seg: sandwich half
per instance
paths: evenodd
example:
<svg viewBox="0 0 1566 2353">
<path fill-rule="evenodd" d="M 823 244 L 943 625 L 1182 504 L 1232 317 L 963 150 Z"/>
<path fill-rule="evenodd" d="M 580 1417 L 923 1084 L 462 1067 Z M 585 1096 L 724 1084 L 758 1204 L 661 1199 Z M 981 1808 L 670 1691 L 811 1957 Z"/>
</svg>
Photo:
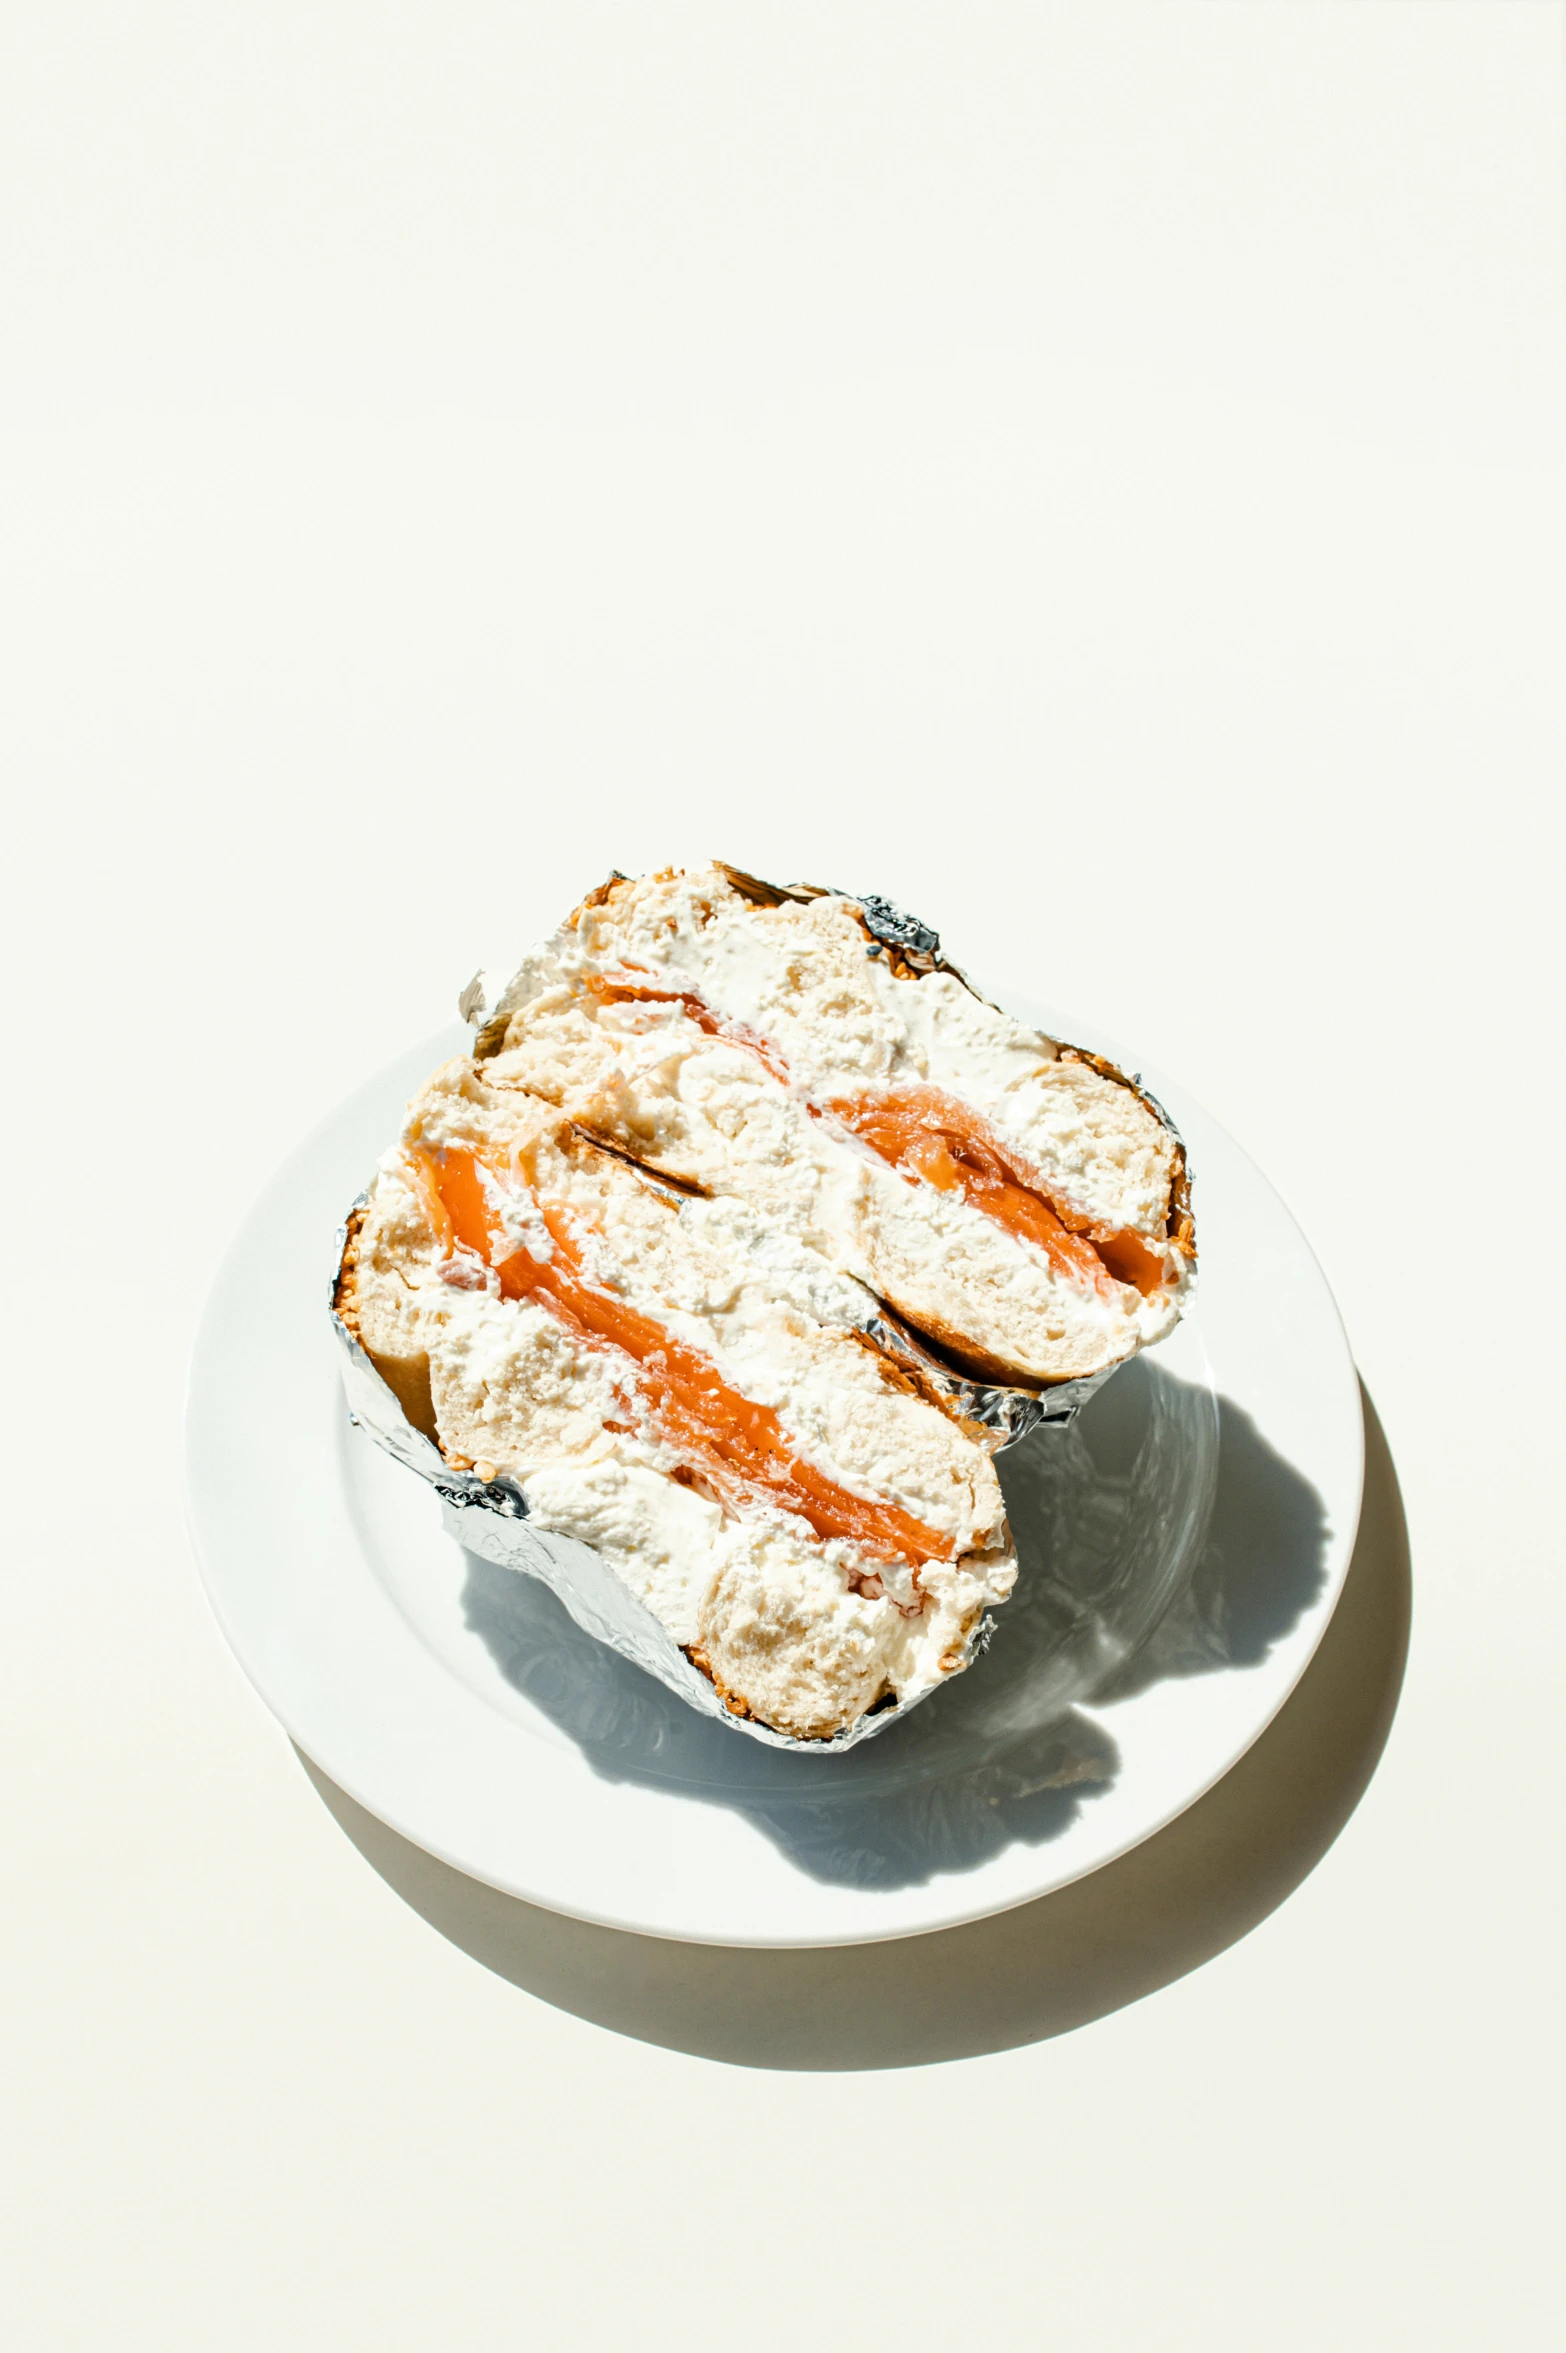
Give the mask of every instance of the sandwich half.
<svg viewBox="0 0 1566 2353">
<path fill-rule="evenodd" d="M 1156 1103 L 1109 1065 L 1038 1035 L 983 1001 L 941 957 L 935 936 L 877 899 L 770 886 L 719 865 L 605 884 L 525 963 L 491 1011 L 477 1005 L 475 1048 L 426 1083 L 349 1229 L 335 1291 L 339 1321 L 446 1464 L 525 1513 L 533 1531 L 588 1543 L 735 1716 L 795 1740 L 842 1739 L 878 1710 L 907 1706 L 966 1665 L 985 1612 L 1005 1600 L 1017 1573 L 992 1456 L 1003 1441 L 1172 1328 L 1190 1291 L 1195 1254 L 1183 1149 Z"/>
</svg>

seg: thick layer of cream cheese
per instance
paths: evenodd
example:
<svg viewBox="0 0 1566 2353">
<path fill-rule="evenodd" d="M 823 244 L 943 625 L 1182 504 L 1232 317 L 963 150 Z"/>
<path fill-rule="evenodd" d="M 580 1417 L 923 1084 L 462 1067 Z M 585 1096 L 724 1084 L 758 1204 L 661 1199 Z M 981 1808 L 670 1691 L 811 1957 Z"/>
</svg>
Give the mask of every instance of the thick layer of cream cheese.
<svg viewBox="0 0 1566 2353">
<path fill-rule="evenodd" d="M 805 1460 L 850 1493 L 891 1500 L 961 1548 L 988 1541 L 1002 1518 L 999 1491 L 990 1457 L 935 1406 L 888 1385 L 878 1358 L 850 1335 L 872 1306 L 866 1294 L 845 1283 L 751 1203 L 669 1200 L 604 1155 L 571 1156 L 542 1138 L 532 1145 L 538 1181 L 555 1207 L 574 1211 L 585 1272 L 708 1358 L 730 1387 L 777 1412 Z M 556 1400 L 554 1371 L 541 1391 L 556 1318 L 528 1301 L 502 1301 L 479 1263 L 460 1257 L 426 1267 L 414 1278 L 426 1345 L 452 1398 L 459 1391 L 499 1445 L 509 1400 L 524 1394 Z M 553 1248 L 528 1194 L 492 1193 L 521 1245 L 544 1257 Z M 453 1121 L 438 1099 L 455 1094 L 466 1122 L 465 1078 L 441 1076 L 420 1102 L 421 1131 L 449 1134 Z M 382 1214 L 418 1214 L 406 1177 L 393 1167 L 382 1174 Z M 580 1378 L 594 1382 L 601 1413 L 625 1414 L 600 1369 L 606 1358 L 587 1354 Z M 776 1287 L 761 1275 L 774 1267 L 782 1277 Z M 508 1361 L 507 1349 L 525 1352 L 525 1363 Z"/>
<path fill-rule="evenodd" d="M 922 1573 L 929 1604 L 916 1618 L 852 1590 L 844 1573 L 846 1547 L 815 1544 L 782 1520 L 729 1521 L 710 1501 L 643 1464 L 617 1455 L 587 1466 L 555 1465 L 530 1474 L 523 1484 L 537 1526 L 593 1544 L 682 1645 L 702 1644 L 720 1673 L 784 1720 L 798 1721 L 807 1685 L 841 1708 L 844 1680 L 865 1679 L 864 1705 L 887 1683 L 903 1700 L 914 1698 L 952 1671 L 978 1612 L 1005 1599 L 1015 1578 L 1015 1560 L 1005 1551 L 955 1567 L 935 1563 Z M 773 1644 L 767 1692 L 752 1692 L 740 1660 L 764 1629 L 786 1627 L 792 1618 L 795 1642 Z"/>
<path fill-rule="evenodd" d="M 850 903 L 833 897 L 763 909 L 735 894 L 715 869 L 632 883 L 559 936 L 529 975 L 529 988 L 625 964 L 656 972 L 670 985 L 688 982 L 711 1004 L 777 1042 L 798 1085 L 816 1098 L 929 1083 L 969 1102 L 1059 1181 L 1083 1213 L 1161 1240 L 1168 1201 L 1171 1146 L 1159 1122 L 1133 1097 L 1078 1064 L 1061 1061 L 1055 1043 L 977 998 L 948 972 L 900 979 L 866 941 Z"/>
<path fill-rule="evenodd" d="M 514 1026 L 509 1049 L 488 1066 L 498 1081 L 552 1089 L 566 1110 L 620 1137 L 651 1160 L 726 1197 L 739 1192 L 809 1260 L 890 1298 L 916 1320 L 937 1312 L 1003 1360 L 1047 1377 L 1055 1368 L 1036 1343 L 1076 1339 L 1106 1363 L 1162 1337 L 1179 1317 L 1181 1284 L 1145 1300 L 1130 1290 L 1095 1291 L 1058 1280 L 1042 1250 L 1008 1232 L 963 1198 L 908 1179 L 851 1137 L 812 1116 L 800 1091 L 782 1085 L 747 1047 L 710 1036 L 679 1006 L 610 1005 L 585 1012 L 570 999 L 549 997 Z M 1049 1108 L 1065 1117 L 1070 1097 L 1059 1088 Z"/>
</svg>

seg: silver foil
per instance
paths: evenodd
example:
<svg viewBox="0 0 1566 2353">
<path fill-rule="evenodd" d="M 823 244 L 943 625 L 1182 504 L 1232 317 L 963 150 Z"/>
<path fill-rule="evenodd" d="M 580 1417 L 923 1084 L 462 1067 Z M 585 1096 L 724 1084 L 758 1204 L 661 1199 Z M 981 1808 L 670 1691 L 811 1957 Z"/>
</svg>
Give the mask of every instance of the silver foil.
<svg viewBox="0 0 1566 2353">
<path fill-rule="evenodd" d="M 881 1706 L 828 1739 L 798 1739 L 727 1709 L 712 1683 L 692 1664 L 664 1626 L 590 1545 L 532 1525 L 525 1491 L 505 1472 L 488 1482 L 449 1463 L 435 1443 L 413 1427 L 363 1347 L 335 1310 L 350 1225 L 347 1218 L 337 1232 L 329 1297 L 351 1418 L 393 1457 L 432 1485 L 440 1497 L 445 1530 L 462 1548 L 547 1584 L 579 1627 L 661 1681 L 695 1710 L 773 1748 L 817 1754 L 850 1748 L 905 1717 L 918 1700 Z M 937 1357 L 889 1312 L 884 1310 L 868 1326 L 871 1337 L 942 1390 L 960 1415 L 991 1430 L 997 1453 L 1043 1423 L 1066 1424 L 1119 1367 L 1039 1391 L 991 1385 L 969 1378 Z M 936 934 L 879 897 L 794 886 L 775 897 L 852 896 L 869 934 L 918 970 L 947 969 Z M 495 1051 L 510 1009 L 505 994 L 492 1009 L 485 1006 L 482 976 L 474 975 L 459 999 L 460 1015 L 476 1029 L 475 1056 Z M 995 1621 L 986 1615 L 965 1647 L 963 1670 L 987 1647 Z M 1169 1116 L 1142 1094 L 1173 1133 Z M 369 1199 L 366 1191 L 353 1203 L 350 1218 Z"/>
</svg>

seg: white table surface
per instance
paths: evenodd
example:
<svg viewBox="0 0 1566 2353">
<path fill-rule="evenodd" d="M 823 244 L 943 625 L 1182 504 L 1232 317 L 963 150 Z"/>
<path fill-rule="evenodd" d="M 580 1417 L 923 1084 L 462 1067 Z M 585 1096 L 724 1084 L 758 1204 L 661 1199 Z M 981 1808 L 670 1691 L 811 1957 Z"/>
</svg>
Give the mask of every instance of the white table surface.
<svg viewBox="0 0 1566 2353">
<path fill-rule="evenodd" d="M 61 5 L 16 16 L 0 81 L 7 984 L 10 1550 L 4 1589 L 3 2331 L 18 2348 L 676 2347 L 721 2326 L 763 2353 L 829 2337 L 1120 2350 L 1558 2344 L 1562 1604 L 1557 1356 L 1566 202 L 1562 10 L 1549 4 L 728 6 Z M 882 890 L 941 924 L 952 950 L 1092 1016 L 1180 1075 L 1280 1184 L 1334 1281 L 1376 1413 L 1368 1528 L 1340 1621 L 1295 1703 L 1235 1776 L 1138 1858 L 994 1926 L 855 1955 L 698 1953 L 579 1929 L 466 1888 L 314 1785 L 221 1646 L 185 1547 L 177 1450 L 183 1364 L 212 1267 L 268 1170 L 349 1085 L 437 1023 L 476 963 L 503 963 L 604 871 L 705 855 Z M 1412 1648 L 1392 1735 L 1360 1801 L 1398 1678 L 1407 1593 L 1396 1462 L 1413 1568 Z"/>
</svg>

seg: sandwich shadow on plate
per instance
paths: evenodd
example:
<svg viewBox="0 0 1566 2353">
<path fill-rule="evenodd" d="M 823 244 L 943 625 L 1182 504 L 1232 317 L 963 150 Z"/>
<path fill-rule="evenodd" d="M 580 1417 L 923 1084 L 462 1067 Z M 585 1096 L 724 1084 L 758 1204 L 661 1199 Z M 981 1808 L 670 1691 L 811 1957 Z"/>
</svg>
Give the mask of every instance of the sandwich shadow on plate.
<svg viewBox="0 0 1566 2353">
<path fill-rule="evenodd" d="M 1002 2050 L 1073 2029 L 1163 1987 L 1237 1941 L 1287 1897 L 1322 1857 L 1356 1806 L 1384 1747 L 1401 1684 L 1411 1607 L 1407 1534 L 1394 1466 L 1365 1393 L 1366 1481 L 1360 1527 L 1343 1593 L 1312 1663 L 1272 1724 L 1224 1778 L 1161 1832 L 1084 1879 L 1002 1914 L 952 1929 L 872 1945 L 779 1951 L 697 1946 L 597 1927 L 534 1907 L 467 1878 L 378 1822 L 303 1758 L 322 1800 L 379 1876 L 449 1940 L 510 1982 L 590 2022 L 693 2054 L 756 2067 L 828 2070 L 907 2066 Z M 1253 1665 L 1308 1606 L 1322 1579 L 1320 1504 L 1304 1481 L 1271 1453 L 1244 1416 L 1225 1409 L 1212 1521 L 1187 1592 L 1113 1685 L 1125 1693 L 1164 1677 Z M 1010 1819 L 1009 1836 L 1048 1837 L 1095 1785 L 1054 1781 L 989 1809 Z M 834 1875 L 854 1867 L 855 1832 L 792 1819 L 787 1834 Z M 553 1705 L 603 1747 L 607 1727 L 564 1672 Z M 920 1853 L 973 1852 L 971 1832 L 930 1826 L 940 1809 L 924 1809 Z M 777 1837 L 775 1800 L 750 1796 L 745 1807 Z M 890 1843 L 877 1832 L 866 1868 L 885 1869 Z M 1105 1416 L 1095 1436 L 1113 1473 L 1112 1429 Z M 626 1778 L 653 1778 L 648 1766 L 620 1759 Z M 885 1747 L 890 1734 L 822 1767 Z M 696 1720 L 698 1728 L 736 1747 L 734 1735 Z M 1070 1719 L 1051 1736 L 1068 1745 L 1077 1735 Z"/>
<path fill-rule="evenodd" d="M 1255 1663 L 1320 1590 L 1325 1529 L 1319 1499 L 1236 1409 L 1140 1360 L 1125 1368 L 1068 1429 L 1044 1427 L 999 1459 L 1022 1568 L 987 1650 L 956 1683 L 847 1753 L 777 1752 L 696 1711 L 576 1626 L 547 1587 L 469 1554 L 464 1613 L 506 1679 L 573 1741 L 601 1777 L 651 1786 L 742 1812 L 804 1872 L 834 1883 L 885 1890 L 975 1868 L 1009 1845 L 1052 1841 L 1113 1781 L 1119 1764 L 1112 1738 L 1073 1703 L 1141 1687 L 1158 1676 Z"/>
</svg>

